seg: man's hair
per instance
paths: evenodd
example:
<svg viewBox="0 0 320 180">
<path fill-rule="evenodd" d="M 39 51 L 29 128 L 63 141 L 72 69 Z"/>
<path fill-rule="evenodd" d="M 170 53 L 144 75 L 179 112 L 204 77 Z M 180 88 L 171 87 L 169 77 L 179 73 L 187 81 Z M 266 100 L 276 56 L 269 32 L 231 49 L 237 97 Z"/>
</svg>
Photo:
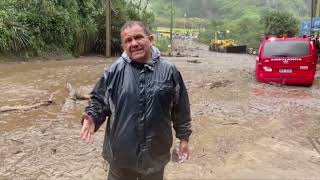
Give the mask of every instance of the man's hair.
<svg viewBox="0 0 320 180">
<path fill-rule="evenodd" d="M 121 30 L 120 34 L 121 33 L 128 28 L 130 28 L 136 25 L 140 26 L 144 31 L 147 35 L 151 35 L 150 29 L 149 28 L 144 22 L 140 21 L 130 21 L 126 22 L 122 27 Z"/>
</svg>

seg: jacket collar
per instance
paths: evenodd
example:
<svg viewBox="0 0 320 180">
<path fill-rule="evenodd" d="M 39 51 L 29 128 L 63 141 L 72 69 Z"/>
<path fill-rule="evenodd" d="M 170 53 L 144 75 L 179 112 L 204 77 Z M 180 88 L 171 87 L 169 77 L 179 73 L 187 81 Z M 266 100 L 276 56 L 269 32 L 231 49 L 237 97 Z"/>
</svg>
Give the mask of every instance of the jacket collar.
<svg viewBox="0 0 320 180">
<path fill-rule="evenodd" d="M 160 57 L 160 53 L 159 49 L 154 46 L 151 46 L 151 50 L 152 54 L 151 59 L 150 58 L 144 66 L 148 68 L 153 71 L 154 70 L 154 66 L 158 61 Z M 123 60 L 127 62 L 127 63 L 131 63 L 132 61 L 129 57 L 126 52 L 123 52 L 121 56 Z"/>
</svg>

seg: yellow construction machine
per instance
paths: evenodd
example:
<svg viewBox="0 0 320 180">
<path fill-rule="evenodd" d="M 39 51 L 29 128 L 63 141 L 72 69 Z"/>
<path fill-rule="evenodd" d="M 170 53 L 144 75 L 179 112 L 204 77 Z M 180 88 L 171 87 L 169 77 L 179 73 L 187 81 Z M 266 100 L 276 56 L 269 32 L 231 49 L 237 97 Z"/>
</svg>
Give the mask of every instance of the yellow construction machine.
<svg viewBox="0 0 320 180">
<path fill-rule="evenodd" d="M 229 39 L 228 36 L 230 32 L 230 31 L 226 30 L 228 31 L 218 31 L 214 33 L 214 37 L 211 41 L 209 46 L 209 50 L 212 51 L 222 52 L 229 53 L 246 53 L 247 46 L 245 45 L 236 45 L 234 40 L 233 39 Z"/>
</svg>

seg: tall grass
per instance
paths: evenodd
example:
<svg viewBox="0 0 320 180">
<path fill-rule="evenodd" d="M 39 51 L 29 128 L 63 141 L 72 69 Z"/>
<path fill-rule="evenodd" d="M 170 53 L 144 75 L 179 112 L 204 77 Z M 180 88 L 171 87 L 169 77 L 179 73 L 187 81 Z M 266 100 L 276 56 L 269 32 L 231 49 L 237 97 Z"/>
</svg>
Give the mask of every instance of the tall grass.
<svg viewBox="0 0 320 180">
<path fill-rule="evenodd" d="M 21 52 L 31 46 L 32 46 L 32 38 L 29 32 L 28 28 L 17 22 L 9 15 L 4 12 L 5 11 L 0 11 L 0 53 L 5 54 L 10 52 L 15 53 Z"/>
</svg>

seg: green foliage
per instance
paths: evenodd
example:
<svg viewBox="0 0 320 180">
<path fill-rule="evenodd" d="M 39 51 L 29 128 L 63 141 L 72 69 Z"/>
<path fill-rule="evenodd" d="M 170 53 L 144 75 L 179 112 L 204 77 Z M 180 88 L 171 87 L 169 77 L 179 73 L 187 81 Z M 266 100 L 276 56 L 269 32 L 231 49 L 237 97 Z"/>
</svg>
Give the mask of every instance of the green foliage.
<svg viewBox="0 0 320 180">
<path fill-rule="evenodd" d="M 195 17 L 203 20 L 195 26 L 205 27 L 206 31 L 201 31 L 199 38 L 201 42 L 210 42 L 211 34 L 216 31 L 222 31 L 229 30 L 231 33 L 231 38 L 235 39 L 237 44 L 245 44 L 251 47 L 257 48 L 266 31 L 262 19 L 266 12 L 273 10 L 289 13 L 294 17 L 302 20 L 310 17 L 310 4 L 311 0 L 283 0 L 279 1 L 273 0 L 220 0 L 174 0 L 174 27 L 179 28 L 194 26 L 195 23 L 190 20 Z M 169 10 L 166 10 L 170 5 L 171 0 L 153 0 L 151 6 L 157 16 L 156 25 L 163 27 L 167 27 L 170 25 L 168 15 Z M 289 16 L 291 22 L 294 23 L 294 26 L 287 24 L 288 27 L 293 27 L 289 32 L 296 32 L 296 22 L 291 20 Z"/>
<path fill-rule="evenodd" d="M 235 39 L 237 44 L 242 45 L 246 45 L 250 47 L 258 48 L 261 41 L 264 36 L 263 35 L 263 27 L 261 23 L 260 22 L 260 18 L 258 18 L 250 16 L 243 16 L 236 21 L 235 24 L 234 28 L 230 30 L 232 35 L 233 35 L 233 39 Z"/>
<path fill-rule="evenodd" d="M 198 37 L 198 41 L 206 44 L 209 44 L 211 40 L 213 37 L 213 32 L 211 31 L 204 31 L 200 32 Z"/>
<path fill-rule="evenodd" d="M 105 53 L 105 43 L 106 39 L 105 32 L 105 0 L 70 0 L 66 1 L 60 0 L 1 0 L 0 5 L 0 55 L 17 55 L 27 57 L 40 55 L 46 52 L 55 52 L 59 51 L 66 52 L 72 52 L 75 56 L 92 53 Z M 120 28 L 127 20 L 144 20 L 147 24 L 152 25 L 154 18 L 153 14 L 146 11 L 146 4 L 138 4 L 133 2 L 129 3 L 124 0 L 117 0 L 112 2 L 112 49 L 117 52 L 121 52 L 120 43 Z"/>
<path fill-rule="evenodd" d="M 112 13 L 112 43 L 112 51 L 118 54 L 122 51 L 121 44 L 120 31 L 122 26 L 126 21 L 131 20 L 139 21 L 143 21 L 151 27 L 152 27 L 152 23 L 154 20 L 154 15 L 151 13 L 144 10 L 145 9 L 141 7 L 141 4 L 137 4 L 133 2 L 132 2 L 128 4 L 124 3 L 127 1 L 123 0 L 112 1 L 114 6 L 113 5 L 114 10 Z M 103 26 L 105 26 L 104 23 Z"/>
<path fill-rule="evenodd" d="M 160 37 L 157 37 L 155 46 L 162 52 L 167 52 L 169 50 L 170 40 L 168 37 L 162 36 L 158 36 Z"/>
<path fill-rule="evenodd" d="M 261 22 L 263 23 L 265 30 L 265 34 L 270 35 L 279 36 L 277 37 L 287 34 L 290 38 L 299 32 L 299 22 L 292 14 L 284 12 L 279 12 L 273 11 L 265 13 L 266 14 L 262 16 L 262 18 Z"/>
<path fill-rule="evenodd" d="M 14 16 L 11 16 L 2 10 L 0 10 L 0 53 L 8 52 L 8 51 L 16 53 L 27 48 L 27 47 L 32 45 L 31 38 L 32 38 L 28 31 L 26 27 L 22 25 L 15 21 Z"/>
</svg>

